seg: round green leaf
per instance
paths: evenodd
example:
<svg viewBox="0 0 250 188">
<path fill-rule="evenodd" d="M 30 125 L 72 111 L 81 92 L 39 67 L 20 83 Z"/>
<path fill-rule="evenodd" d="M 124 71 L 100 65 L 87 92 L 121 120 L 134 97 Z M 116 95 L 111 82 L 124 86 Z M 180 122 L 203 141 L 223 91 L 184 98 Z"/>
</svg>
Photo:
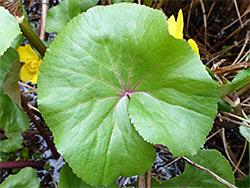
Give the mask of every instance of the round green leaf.
<svg viewBox="0 0 250 188">
<path fill-rule="evenodd" d="M 6 9 L 1 6 L 0 7 L 0 45 L 0 56 L 2 56 L 5 51 L 9 48 L 11 44 L 14 40 L 21 32 L 19 27 L 18 22 Z"/>
<path fill-rule="evenodd" d="M 216 92 L 214 84 L 202 64 L 185 40 L 177 40 L 169 35 L 165 16 L 160 11 L 135 4 L 117 4 L 110 6 L 99 6 L 91 9 L 75 18 L 60 32 L 47 51 L 41 67 L 38 82 L 38 88 L 39 108 L 53 133 L 58 150 L 69 164 L 73 171 L 87 183 L 95 186 L 111 184 L 119 175 L 130 176 L 143 173 L 151 167 L 155 157 L 152 145 L 147 142 L 167 144 L 177 155 L 197 152 L 204 142 L 206 136 L 211 128 L 216 111 Z M 166 108 L 170 107 L 172 118 L 167 118 L 165 113 L 159 110 L 159 103 Z M 178 152 L 172 148 L 174 144 L 180 144 Z M 148 113 L 151 105 L 152 111 L 156 110 L 155 114 Z M 129 115 L 132 119 L 134 127 L 131 123 Z M 157 141 L 155 134 L 160 136 Z M 176 136 L 179 130 L 181 135 Z M 142 98 L 148 105 L 142 102 Z M 152 120 L 152 126 L 148 123 Z"/>
<path fill-rule="evenodd" d="M 19 187 L 26 188 L 38 188 L 40 184 L 40 183 L 36 175 L 36 174 L 35 170 L 30 167 L 26 167 L 16 174 L 14 175 L 9 175 L 9 176 L 0 186 L 0 188 L 21 188 Z"/>
</svg>

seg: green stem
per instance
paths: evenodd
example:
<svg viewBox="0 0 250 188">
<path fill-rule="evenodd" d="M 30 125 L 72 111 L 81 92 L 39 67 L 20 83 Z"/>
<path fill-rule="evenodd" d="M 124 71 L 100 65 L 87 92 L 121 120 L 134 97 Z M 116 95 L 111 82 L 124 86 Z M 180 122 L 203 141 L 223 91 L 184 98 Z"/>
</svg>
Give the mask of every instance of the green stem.
<svg viewBox="0 0 250 188">
<path fill-rule="evenodd" d="M 23 22 L 19 24 L 20 27 L 23 34 L 33 47 L 40 53 L 43 58 L 44 55 L 46 50 L 46 46 L 44 44 L 36 34 L 28 23 L 24 20 Z"/>
<path fill-rule="evenodd" d="M 249 91 L 250 87 L 250 83 L 244 86 L 236 92 L 238 93 L 236 94 L 240 95 L 248 91 Z"/>
<path fill-rule="evenodd" d="M 164 0 L 160 0 L 158 5 L 157 5 L 156 9 L 160 9 L 162 6 L 164 2 Z"/>
</svg>

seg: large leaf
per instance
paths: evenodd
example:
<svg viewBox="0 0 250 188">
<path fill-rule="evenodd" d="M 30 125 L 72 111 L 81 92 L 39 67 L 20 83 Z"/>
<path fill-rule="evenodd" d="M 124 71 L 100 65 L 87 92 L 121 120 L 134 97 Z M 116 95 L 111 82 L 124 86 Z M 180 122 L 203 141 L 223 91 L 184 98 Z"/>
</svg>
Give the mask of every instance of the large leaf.
<svg viewBox="0 0 250 188">
<path fill-rule="evenodd" d="M 49 10 L 46 19 L 46 32 L 60 32 L 64 27 L 72 18 L 76 16 L 82 12 L 87 10 L 89 8 L 97 4 L 98 0 L 63 0 L 60 4 L 54 7 Z"/>
<path fill-rule="evenodd" d="M 172 179 L 167 180 L 163 183 L 159 183 L 155 180 L 152 181 L 152 188 L 165 187 L 227 187 L 226 185 L 222 183 L 206 172 L 203 171 L 186 162 L 186 164 L 184 172 L 179 176 Z M 196 155 L 188 157 L 190 160 L 208 169 L 216 174 L 225 180 L 232 184 L 234 184 L 234 175 L 232 171 L 231 167 L 228 161 L 216 150 L 200 150 Z"/>
<path fill-rule="evenodd" d="M 77 177 L 72 171 L 72 169 L 67 165 L 69 164 L 65 164 L 61 170 L 60 171 L 59 187 L 62 188 L 67 188 L 71 187 L 78 188 L 88 188 L 92 187 L 84 182 L 81 178 Z M 118 184 L 117 186 L 114 182 L 112 185 L 108 186 L 108 188 L 118 188 Z M 103 188 L 103 186 L 101 186 L 97 188 Z"/>
<path fill-rule="evenodd" d="M 212 127 L 217 105 L 215 86 L 202 64 L 185 40 L 177 40 L 169 35 L 165 15 L 159 11 L 136 4 L 126 4 L 122 3 L 109 6 L 99 6 L 91 9 L 73 19 L 59 34 L 46 53 L 40 72 L 38 82 L 38 89 L 39 107 L 55 138 L 56 146 L 75 173 L 87 183 L 95 186 L 108 184 L 114 181 L 119 175 L 130 176 L 143 173 L 151 167 L 155 156 L 152 146 L 139 135 L 134 126 L 147 141 L 154 143 L 162 143 L 168 145 L 172 152 L 176 155 L 190 154 L 198 151 L 205 141 L 206 136 Z M 129 115 L 135 125 L 131 125 Z"/>
<path fill-rule="evenodd" d="M 244 85 L 249 84 L 250 84 L 250 68 L 249 68 L 239 71 L 238 73 L 234 78 L 231 83 L 226 84 L 218 87 L 218 98 L 221 97 L 223 97 L 228 94 L 232 93 L 232 92 L 237 90 L 244 86 Z"/>
<path fill-rule="evenodd" d="M 15 151 L 21 148 L 23 139 L 21 133 L 21 132 L 29 128 L 29 121 L 26 114 L 22 110 L 22 109 L 10 99 L 9 95 L 16 99 L 17 104 L 19 100 L 18 97 L 18 91 L 17 84 L 19 72 L 18 73 L 19 67 L 19 57 L 17 52 L 13 48 L 9 48 L 0 59 L 0 107 L 1 105 L 0 112 L 0 123 L 1 121 L 0 127 L 5 130 L 5 136 L 9 139 L 1 140 L 0 145 L 1 151 L 6 153 Z M 8 88 L 9 96 L 5 91 L 6 88 Z M 15 89 L 12 91 L 9 89 Z M 5 83 L 5 87 L 4 86 Z"/>
<path fill-rule="evenodd" d="M 36 174 L 35 170 L 30 167 L 27 167 L 21 170 L 21 171 L 14 175 L 9 175 L 7 179 L 0 185 L 0 188 L 38 188 L 40 184 L 40 183 L 36 175 Z"/>
<path fill-rule="evenodd" d="M 21 32 L 19 27 L 18 22 L 6 9 L 1 6 L 0 7 L 0 45 L 0 56 L 2 56 L 6 50 L 10 47 L 11 44 L 14 40 Z"/>
</svg>

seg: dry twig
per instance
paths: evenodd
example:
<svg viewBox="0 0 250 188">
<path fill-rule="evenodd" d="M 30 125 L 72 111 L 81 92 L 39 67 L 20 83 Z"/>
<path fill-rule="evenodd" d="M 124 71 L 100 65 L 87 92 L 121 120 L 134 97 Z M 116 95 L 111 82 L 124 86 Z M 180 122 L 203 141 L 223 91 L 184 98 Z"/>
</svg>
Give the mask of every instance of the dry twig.
<svg viewBox="0 0 250 188">
<path fill-rule="evenodd" d="M 184 159 L 189 163 L 198 168 L 204 171 L 205 172 L 206 172 L 215 178 L 219 181 L 228 186 L 232 188 L 237 188 L 237 187 L 228 182 L 213 172 L 206 168 L 202 166 L 201 166 L 198 164 L 192 161 L 186 157 L 181 157 Z"/>
<path fill-rule="evenodd" d="M 243 23 L 242 22 L 240 14 L 236 0 L 233 0 L 236 10 L 238 17 L 240 23 L 242 28 L 244 27 Z"/>
<path fill-rule="evenodd" d="M 236 167 L 233 172 L 234 173 L 237 171 L 240 164 L 242 160 L 246 150 L 248 141 L 246 140 L 245 139 L 245 143 L 242 154 L 236 166 Z"/>
<path fill-rule="evenodd" d="M 147 179 L 146 188 L 151 188 L 151 169 L 147 171 Z"/>
<path fill-rule="evenodd" d="M 58 188 L 58 186 L 51 172 L 50 171 L 50 175 L 52 179 L 55 186 L 55 188 Z"/>
<path fill-rule="evenodd" d="M 247 45 L 249 38 L 249 30 L 246 35 L 246 38 L 244 44 L 241 49 L 241 50 L 238 55 L 237 57 L 232 64 L 232 65 L 237 64 L 240 57 L 244 51 L 246 46 L 247 46 Z"/>
<path fill-rule="evenodd" d="M 250 126 L 241 122 L 236 121 L 224 116 L 222 116 L 218 114 L 216 116 L 219 118 L 230 121 L 236 124 L 244 126 L 250 128 Z"/>
<path fill-rule="evenodd" d="M 222 136 L 224 149 L 228 158 L 232 165 L 236 168 L 236 165 L 235 164 L 232 160 L 229 154 L 227 147 L 227 143 L 225 135 L 225 130 L 226 129 L 222 128 Z M 244 176 L 246 176 L 245 172 L 244 174 L 240 169 L 236 169 Z"/>
<path fill-rule="evenodd" d="M 250 120 L 246 119 L 231 113 L 226 112 L 222 112 L 222 113 L 230 116 L 238 119 L 242 121 L 244 121 L 248 123 L 250 126 Z"/>
<path fill-rule="evenodd" d="M 48 8 L 49 0 L 42 0 L 42 9 L 41 24 L 40 37 L 38 37 L 42 40 L 46 39 L 45 38 L 45 26 L 47 14 Z"/>
<path fill-rule="evenodd" d="M 138 187 L 141 188 L 146 188 L 145 181 L 145 174 L 141 175 L 138 177 Z"/>
<path fill-rule="evenodd" d="M 205 7 L 203 1 L 204 0 L 200 0 L 201 5 L 202 9 L 203 18 L 204 24 L 205 38 L 205 42 L 204 47 L 205 45 L 205 52 L 207 48 L 207 23 L 206 12 Z"/>
<path fill-rule="evenodd" d="M 218 130 L 207 138 L 206 141 L 206 142 L 211 139 L 211 138 L 217 134 L 222 130 L 220 129 Z"/>
</svg>

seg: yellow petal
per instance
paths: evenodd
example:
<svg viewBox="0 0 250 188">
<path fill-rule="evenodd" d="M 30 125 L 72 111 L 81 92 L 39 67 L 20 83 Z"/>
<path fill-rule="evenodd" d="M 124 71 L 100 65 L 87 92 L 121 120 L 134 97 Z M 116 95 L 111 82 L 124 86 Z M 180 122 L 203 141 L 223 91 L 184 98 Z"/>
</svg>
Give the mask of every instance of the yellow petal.
<svg viewBox="0 0 250 188">
<path fill-rule="evenodd" d="M 196 43 L 193 39 L 189 39 L 188 42 L 191 47 L 193 50 L 198 56 L 200 59 L 199 49 Z"/>
<path fill-rule="evenodd" d="M 39 68 L 41 65 L 42 60 L 40 58 L 39 63 Z"/>
<path fill-rule="evenodd" d="M 27 82 L 33 79 L 33 77 L 37 74 L 39 73 L 35 73 L 31 74 L 26 68 L 24 64 L 21 68 L 20 73 L 20 79 L 25 82 Z"/>
<path fill-rule="evenodd" d="M 176 24 L 175 17 L 173 15 L 167 20 L 168 24 L 168 28 L 169 34 L 176 38 Z"/>
<path fill-rule="evenodd" d="M 31 81 L 32 83 L 37 84 L 38 76 L 38 75 L 40 72 L 39 70 L 34 76 L 32 80 Z M 39 67 L 40 67 L 42 60 L 39 60 Z"/>
<path fill-rule="evenodd" d="M 177 21 L 176 26 L 176 38 L 179 39 L 183 39 L 183 30 L 184 26 L 183 15 L 182 9 L 180 9 L 178 13 Z"/>
<path fill-rule="evenodd" d="M 28 58 L 33 58 L 37 60 L 39 59 L 38 55 L 36 54 L 29 44 L 26 44 L 28 45 L 18 47 L 17 51 L 18 51 L 20 59 L 20 62 L 24 62 L 24 64 L 27 59 Z"/>
<path fill-rule="evenodd" d="M 37 75 L 36 73 L 31 81 L 32 83 L 37 84 L 37 81 L 39 72 L 38 70 Z"/>
</svg>

